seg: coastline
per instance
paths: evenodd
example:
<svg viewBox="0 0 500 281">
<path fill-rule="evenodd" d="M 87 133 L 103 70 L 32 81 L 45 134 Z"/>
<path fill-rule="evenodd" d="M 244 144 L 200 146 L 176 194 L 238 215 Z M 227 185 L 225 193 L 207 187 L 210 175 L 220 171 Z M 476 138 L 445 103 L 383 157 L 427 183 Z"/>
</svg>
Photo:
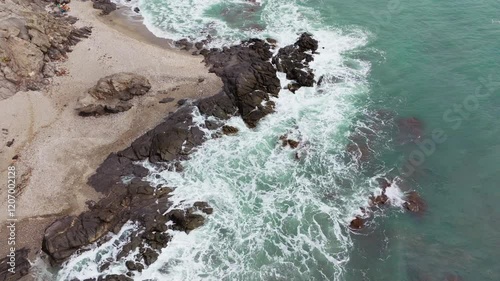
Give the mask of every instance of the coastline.
<svg viewBox="0 0 500 281">
<path fill-rule="evenodd" d="M 222 86 L 220 79 L 213 74 L 209 74 L 200 56 L 195 57 L 185 52 L 171 48 L 168 40 L 155 37 L 141 22 L 127 21 L 127 16 L 122 13 L 124 7 L 109 15 L 101 16 L 100 11 L 92 9 L 92 2 L 71 2 L 71 15 L 79 19 L 75 26 L 93 26 L 92 35 L 76 45 L 66 61 L 57 63 L 58 67 L 67 70 L 68 75 L 53 78 L 52 84 L 42 91 L 20 92 L 9 98 L 0 101 L 1 116 L 9 132 L 8 138 L 16 139 L 11 147 L 3 149 L 0 156 L 2 175 L 6 175 L 7 168 L 16 154 L 19 158 L 14 162 L 18 175 L 18 189 L 22 189 L 17 201 L 17 249 L 27 247 L 31 249 L 29 257 L 33 258 L 40 249 L 45 228 L 57 218 L 87 211 L 86 200 L 97 200 L 103 196 L 87 185 L 87 179 L 110 153 L 124 149 L 134 140 L 161 122 L 169 112 L 175 111 L 176 101 L 182 98 L 196 99 L 216 94 Z M 153 88 L 144 96 L 136 99 L 131 110 L 114 115 L 86 118 L 77 116 L 75 109 L 78 99 L 102 77 L 124 71 L 145 75 L 150 81 Z M 2 189 L 1 209 L 6 209 L 6 195 Z M 165 97 L 174 98 L 174 102 L 163 104 L 158 102 Z M 2 257 L 7 251 L 6 244 L 2 243 L 0 250 Z M 0 230 L 1 237 L 7 236 L 4 226 Z M 3 211 L 0 220 L 5 221 L 6 215 Z M 21 280 L 31 280 L 29 274 Z M 168 90 L 167 95 L 157 92 Z M 177 91 L 168 91 L 176 86 Z"/>
<path fill-rule="evenodd" d="M 173 40 L 155 36 L 143 23 L 143 18 L 141 14 L 129 10 L 129 7 L 118 5 L 116 10 L 107 15 L 95 17 L 101 22 L 127 36 L 148 44 L 167 49 L 171 51 L 181 53 L 184 57 L 187 53 L 173 47 Z"/>
</svg>

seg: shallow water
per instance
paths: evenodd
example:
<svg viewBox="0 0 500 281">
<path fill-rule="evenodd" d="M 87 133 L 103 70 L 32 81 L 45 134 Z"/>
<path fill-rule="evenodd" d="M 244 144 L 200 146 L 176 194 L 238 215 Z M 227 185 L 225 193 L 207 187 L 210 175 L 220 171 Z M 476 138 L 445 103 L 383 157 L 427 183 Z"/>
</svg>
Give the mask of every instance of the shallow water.
<svg viewBox="0 0 500 281">
<path fill-rule="evenodd" d="M 339 78 L 340 82 L 328 81 L 320 87 L 303 88 L 295 94 L 283 90 L 276 102 L 278 112 L 263 119 L 256 129 L 249 129 L 236 117 L 229 122 L 240 129 L 238 135 L 208 141 L 186 162 L 184 174 L 162 172 L 159 181 L 152 172 L 151 181 L 176 186 L 174 200 L 180 205 L 200 200 L 208 201 L 215 209 L 205 225 L 189 234 L 175 233 L 172 241 L 160 256 L 159 261 L 137 276 L 137 280 L 413 280 L 443 280 L 460 276 L 461 280 L 500 280 L 499 224 L 500 210 L 496 205 L 500 192 L 497 187 L 500 146 L 498 140 L 500 122 L 498 118 L 500 80 L 497 73 L 500 24 L 495 22 L 500 6 L 498 1 L 369 1 L 311 0 L 307 1 L 264 0 L 258 5 L 242 1 L 214 0 L 142 0 L 125 4 L 140 7 L 148 27 L 158 36 L 178 39 L 186 37 L 201 39 L 210 33 L 215 39 L 212 44 L 218 46 L 253 36 L 277 38 L 281 46 L 294 42 L 299 31 L 312 32 L 321 44 L 312 66 L 318 78 L 322 75 Z M 391 190 L 392 207 L 381 210 L 363 233 L 352 233 L 346 226 L 367 202 L 369 195 L 378 189 L 377 176 L 402 176 L 401 171 L 412 171 L 398 188 Z M 427 211 L 422 217 L 405 213 L 400 206 L 401 192 L 416 189 L 427 202 Z M 406 141 L 397 131 L 398 118 L 416 117 L 423 125 L 419 145 Z M 286 133 L 302 142 L 302 157 L 298 162 L 291 148 L 283 148 L 277 139 Z M 75 264 L 63 270 L 59 276 L 92 277 L 96 271 L 81 272 Z M 363 154 L 349 153 L 347 148 L 355 140 L 369 144 Z M 96 251 L 75 259 L 75 263 L 91 264 L 96 262 Z M 437 131 L 445 134 L 437 142 L 433 134 Z M 121 272 L 125 267 L 116 266 L 113 272 Z"/>
</svg>

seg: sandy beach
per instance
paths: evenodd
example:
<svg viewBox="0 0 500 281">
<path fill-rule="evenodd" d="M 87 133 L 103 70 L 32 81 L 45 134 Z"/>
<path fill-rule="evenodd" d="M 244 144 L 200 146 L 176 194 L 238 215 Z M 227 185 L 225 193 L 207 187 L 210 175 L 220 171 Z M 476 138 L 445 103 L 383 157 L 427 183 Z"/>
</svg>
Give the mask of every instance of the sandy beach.
<svg viewBox="0 0 500 281">
<path fill-rule="evenodd" d="M 1 178 L 6 179 L 8 165 L 16 166 L 17 193 L 16 206 L 17 227 L 16 248 L 28 247 L 32 249 L 29 257 L 33 257 L 40 248 L 44 229 L 57 218 L 65 215 L 77 214 L 87 209 L 86 201 L 99 199 L 101 195 L 86 184 L 88 178 L 109 154 L 125 148 L 135 139 L 159 123 L 170 112 L 175 111 L 177 100 L 183 98 L 198 98 L 215 94 L 219 91 L 222 84 L 219 78 L 207 71 L 201 57 L 169 48 L 167 40 L 157 38 L 138 22 L 131 23 L 118 11 L 106 16 L 101 16 L 100 11 L 92 9 L 92 2 L 72 1 L 70 14 L 80 19 L 75 25 L 80 27 L 89 26 L 93 28 L 91 36 L 76 45 L 66 61 L 57 63 L 58 70 L 65 70 L 67 74 L 54 77 L 47 89 L 40 91 L 19 92 L 10 98 L 0 101 L 0 118 L 2 122 L 0 136 L 0 164 Z M 80 117 L 75 110 L 78 99 L 101 78 L 119 72 L 129 72 L 142 75 L 148 78 L 153 87 L 145 96 L 133 99 L 134 106 L 129 111 L 101 117 Z M 7 218 L 6 194 L 6 181 L 0 188 L 0 221 L 4 222 Z M 7 252 L 7 244 L 1 243 L 0 248 L 1 257 Z M 176 98 L 172 103 L 158 103 L 166 97 Z M 0 237 L 7 237 L 6 229 L 3 225 L 0 229 Z M 5 143 L 15 140 L 8 148 Z M 158 92 L 167 90 L 167 94 Z"/>
</svg>

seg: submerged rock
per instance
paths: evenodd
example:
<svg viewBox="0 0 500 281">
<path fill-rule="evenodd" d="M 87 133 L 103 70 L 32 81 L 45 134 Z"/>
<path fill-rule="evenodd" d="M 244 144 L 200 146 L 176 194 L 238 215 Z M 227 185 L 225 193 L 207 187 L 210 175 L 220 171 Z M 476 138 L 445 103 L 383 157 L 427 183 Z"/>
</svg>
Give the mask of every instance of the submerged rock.
<svg viewBox="0 0 500 281">
<path fill-rule="evenodd" d="M 399 132 L 399 139 L 400 143 L 404 144 L 410 142 L 414 142 L 420 139 L 423 135 L 423 122 L 418 119 L 414 117 L 408 118 L 402 118 L 397 121 Z"/>
<path fill-rule="evenodd" d="M 416 191 L 412 191 L 408 193 L 404 207 L 409 211 L 414 213 L 421 214 L 425 211 L 426 207 L 425 201 L 424 201 Z"/>
<path fill-rule="evenodd" d="M 358 230 L 363 228 L 365 223 L 364 219 L 360 218 L 362 217 L 357 216 L 356 218 L 351 221 L 349 226 L 351 229 Z"/>
</svg>

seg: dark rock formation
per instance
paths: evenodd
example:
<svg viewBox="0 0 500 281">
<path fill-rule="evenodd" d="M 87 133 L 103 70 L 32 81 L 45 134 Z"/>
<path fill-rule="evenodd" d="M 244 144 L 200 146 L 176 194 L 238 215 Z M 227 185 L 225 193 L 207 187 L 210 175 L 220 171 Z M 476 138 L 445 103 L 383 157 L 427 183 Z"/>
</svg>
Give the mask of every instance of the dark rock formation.
<svg viewBox="0 0 500 281">
<path fill-rule="evenodd" d="M 222 130 L 223 134 L 230 135 L 232 135 L 237 134 L 239 130 L 236 128 L 231 126 L 225 125 L 222 128 Z"/>
<path fill-rule="evenodd" d="M 136 74 L 122 72 L 105 77 L 100 79 L 95 86 L 88 90 L 87 94 L 78 101 L 80 106 L 77 110 L 80 116 L 98 116 L 121 112 L 129 110 L 132 106 L 128 101 L 135 96 L 144 95 L 150 90 L 151 86 L 147 78 Z"/>
<path fill-rule="evenodd" d="M 9 281 L 18 280 L 22 277 L 28 274 L 30 269 L 31 265 L 28 259 L 28 254 L 30 250 L 23 248 L 12 253 L 16 257 L 11 260 L 12 257 L 8 256 L 1 259 L 0 262 L 0 281 Z M 12 268 L 16 269 L 13 272 L 8 270 Z"/>
<path fill-rule="evenodd" d="M 167 188 L 162 188 L 156 189 L 152 187 L 147 183 L 136 180 L 127 186 L 118 182 L 104 198 L 97 203 L 88 211 L 83 213 L 78 216 L 69 216 L 61 219 L 55 222 L 48 227 L 45 232 L 42 247 L 43 251 L 48 254 L 52 262 L 59 265 L 77 250 L 82 247 L 97 241 L 106 234 L 111 231 L 117 233 L 126 221 L 133 220 L 140 222 L 146 229 L 156 227 L 157 223 L 166 222 L 166 220 L 156 220 L 158 215 L 165 212 L 170 206 L 168 199 L 171 189 Z"/>
<path fill-rule="evenodd" d="M 386 196 L 385 191 L 383 191 L 382 194 L 377 196 L 373 197 L 370 198 L 371 204 L 375 206 L 381 205 L 385 205 L 388 201 L 389 199 L 387 195 Z"/>
<path fill-rule="evenodd" d="M 192 151 L 206 140 L 205 134 L 192 119 L 196 111 L 214 119 L 207 119 L 204 126 L 214 131 L 221 129 L 227 133 L 235 133 L 235 129 L 224 125 L 223 121 L 237 115 L 241 116 L 249 127 L 255 127 L 260 119 L 273 111 L 274 104 L 270 100 L 270 96 L 277 96 L 280 89 L 280 84 L 270 60 L 272 56 L 269 43 L 258 39 L 252 39 L 228 48 L 206 50 L 204 54 L 206 63 L 211 66 L 210 71 L 221 77 L 224 83 L 223 89 L 219 94 L 196 101 L 185 100 L 175 112 L 168 115 L 162 123 L 134 141 L 128 148 L 108 156 L 89 180 L 90 185 L 106 197 L 91 206 L 90 210 L 77 216 L 71 216 L 60 219 L 47 228 L 44 236 L 43 251 L 48 254 L 54 264 L 60 264 L 78 249 L 89 244 L 97 241 L 110 231 L 117 233 L 126 221 L 130 220 L 138 222 L 141 228 L 130 242 L 124 246 L 118 255 L 118 259 L 126 256 L 135 249 L 139 249 L 140 255 L 136 256 L 134 261 L 127 263 L 130 270 L 138 269 L 137 262 L 143 262 L 148 265 L 154 262 L 158 255 L 157 250 L 167 246 L 170 239 L 166 231 L 170 229 L 188 232 L 204 224 L 205 214 L 213 214 L 213 209 L 205 202 L 197 202 L 191 207 L 184 210 L 175 208 L 166 213 L 171 205 L 168 199 L 171 188 L 154 188 L 138 179 L 146 175 L 148 171 L 132 162 L 146 159 L 162 168 L 179 171 L 183 170 L 178 161 L 187 159 Z M 147 92 L 149 88 L 143 79 L 139 79 L 142 83 L 119 83 L 107 76 L 88 92 L 95 99 L 105 100 L 111 97 L 120 101 L 125 101 L 133 96 Z M 297 44 L 297 49 L 312 48 L 305 42 Z M 299 142 L 289 141 L 291 147 L 297 146 Z M 99 265 L 104 271 L 109 264 L 104 263 Z M 136 178 L 129 182 L 123 179 Z"/>
<path fill-rule="evenodd" d="M 155 261 L 158 255 L 154 250 L 159 250 L 167 246 L 171 238 L 165 231 L 170 228 L 176 230 L 189 232 L 204 224 L 205 217 L 196 212 L 200 211 L 208 214 L 214 211 L 205 202 L 198 202 L 192 207 L 185 210 L 175 209 L 163 215 L 171 206 L 168 200 L 171 188 L 152 188 L 149 183 L 134 179 L 129 185 L 117 184 L 111 189 L 106 197 L 97 203 L 88 211 L 83 213 L 76 217 L 69 216 L 55 222 L 46 229 L 42 247 L 43 251 L 48 254 L 54 264 L 60 264 L 79 248 L 97 241 L 110 231 L 117 233 L 126 222 L 130 220 L 139 222 L 143 229 L 142 235 L 133 239 L 128 245 L 123 248 L 119 258 L 125 256 L 131 251 L 140 247 L 145 264 L 149 265 Z M 167 221 L 172 221 L 174 225 L 167 227 Z M 142 270 L 140 266 L 134 264 L 135 268 Z M 145 245 L 151 247 L 146 249 Z"/>
<path fill-rule="evenodd" d="M 287 79 L 296 81 L 287 87 L 293 92 L 303 86 L 310 87 L 314 85 L 314 72 L 309 68 L 309 64 L 313 59 L 312 54 L 318 49 L 318 41 L 312 38 L 312 35 L 307 33 L 303 33 L 294 45 L 290 45 L 280 49 L 277 54 L 272 60 L 273 63 L 279 71 L 285 73 Z"/>
<path fill-rule="evenodd" d="M 222 49 L 212 49 L 204 54 L 205 62 L 211 66 L 210 71 L 214 73 L 221 78 L 224 84 L 224 92 L 231 98 L 232 102 L 238 109 L 240 115 L 249 127 L 255 127 L 258 121 L 269 113 L 273 112 L 274 104 L 270 99 L 270 96 L 277 96 L 280 89 L 280 82 L 272 65 L 269 61 L 272 56 L 270 49 L 270 45 L 264 41 L 259 39 L 252 39 L 242 42 L 240 45 Z"/>
<path fill-rule="evenodd" d="M 117 5 L 109 0 L 92 0 L 94 9 L 98 9 L 102 11 L 102 15 L 106 15 L 117 9 Z"/>
<path fill-rule="evenodd" d="M 288 134 L 286 134 L 281 136 L 280 136 L 279 140 L 281 141 L 283 147 L 288 146 L 289 146 L 293 149 L 299 147 L 300 143 L 301 142 L 291 139 L 288 138 Z"/>
</svg>

